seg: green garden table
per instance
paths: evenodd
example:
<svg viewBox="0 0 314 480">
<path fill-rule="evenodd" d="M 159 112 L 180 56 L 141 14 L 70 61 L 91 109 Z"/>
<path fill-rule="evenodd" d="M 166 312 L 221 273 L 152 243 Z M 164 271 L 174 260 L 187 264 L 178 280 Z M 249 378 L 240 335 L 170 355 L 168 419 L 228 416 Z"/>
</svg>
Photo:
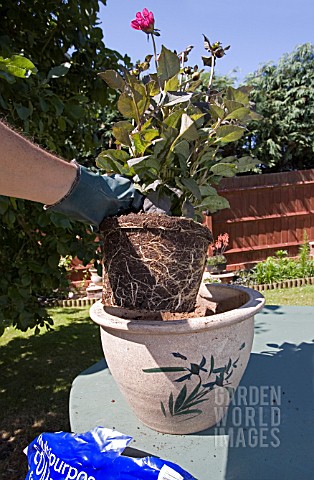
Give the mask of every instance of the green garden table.
<svg viewBox="0 0 314 480">
<path fill-rule="evenodd" d="M 292 307 L 267 306 L 255 317 L 255 335 L 251 357 L 246 371 L 227 415 L 220 425 L 196 434 L 176 436 L 155 432 L 138 421 L 126 403 L 108 369 L 104 359 L 83 372 L 74 380 L 70 395 L 70 419 L 72 431 L 80 433 L 98 426 L 104 426 L 132 436 L 133 440 L 126 454 L 136 456 L 154 455 L 178 464 L 200 480 L 310 480 L 314 478 L 314 307 Z"/>
</svg>

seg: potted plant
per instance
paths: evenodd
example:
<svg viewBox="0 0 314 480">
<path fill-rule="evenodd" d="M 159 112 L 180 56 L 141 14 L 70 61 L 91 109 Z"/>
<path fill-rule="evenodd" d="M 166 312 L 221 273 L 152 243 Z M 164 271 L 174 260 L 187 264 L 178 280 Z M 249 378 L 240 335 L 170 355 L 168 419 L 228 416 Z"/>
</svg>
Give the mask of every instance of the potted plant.
<svg viewBox="0 0 314 480">
<path fill-rule="evenodd" d="M 212 256 L 208 257 L 207 262 L 207 271 L 210 273 L 219 273 L 223 272 L 226 268 L 227 260 L 224 253 L 229 243 L 229 235 L 226 233 L 219 235 L 217 239 L 211 247 L 212 252 Z"/>
<path fill-rule="evenodd" d="M 179 54 L 163 47 L 158 55 L 155 39 L 161 33 L 156 29 L 153 13 L 144 8 L 132 23 L 132 27 L 147 34 L 153 45 L 153 54 L 130 70 L 121 67 L 121 72 L 108 70 L 100 74 L 108 85 L 119 92 L 118 109 L 125 118 L 113 126 L 116 148 L 103 151 L 97 159 L 97 166 L 109 174 L 119 174 L 132 178 L 137 189 L 145 195 L 146 200 L 162 207 L 163 214 L 132 214 L 106 219 L 101 226 L 104 248 L 103 300 L 91 307 L 91 318 L 100 325 L 103 347 L 110 370 L 135 412 L 144 423 L 158 430 L 173 433 L 187 433 L 200 430 L 216 423 L 223 414 L 214 417 L 213 403 L 217 389 L 223 391 L 223 406 L 227 406 L 247 364 L 253 337 L 253 316 L 263 305 L 262 295 L 246 288 L 218 286 L 200 287 L 212 236 L 208 229 L 201 224 L 204 210 L 211 213 L 228 207 L 228 202 L 218 195 L 215 187 L 221 179 L 254 168 L 256 162 L 249 156 L 238 158 L 225 155 L 223 146 L 240 138 L 244 134 L 246 121 L 256 117 L 250 106 L 248 89 L 228 87 L 223 93 L 212 89 L 215 63 L 229 47 L 223 48 L 220 42 L 213 44 L 204 36 L 204 45 L 210 56 L 203 57 L 204 65 L 210 68 L 209 81 L 202 71 L 187 65 L 190 46 Z M 153 58 L 156 73 L 145 74 Z"/>
<path fill-rule="evenodd" d="M 132 27 L 145 32 L 152 41 L 154 54 L 147 56 L 131 70 L 121 67 L 121 73 L 111 70 L 100 73 L 101 78 L 111 87 L 119 92 L 118 109 L 125 118 L 113 126 L 116 148 L 103 151 L 97 159 L 97 166 L 108 174 L 120 174 L 132 178 L 137 189 L 154 202 L 161 205 L 172 216 L 130 215 L 104 220 L 102 227 L 104 238 L 104 301 L 107 305 L 154 310 L 186 311 L 193 310 L 206 261 L 208 246 L 212 239 L 208 229 L 201 225 L 204 210 L 211 213 L 229 206 L 227 200 L 218 195 L 215 187 L 223 177 L 230 177 L 240 172 L 248 171 L 256 166 L 256 161 L 247 155 L 240 158 L 224 155 L 224 146 L 237 140 L 244 134 L 246 122 L 257 116 L 250 106 L 248 88 L 227 88 L 223 93 L 212 89 L 213 76 L 216 61 L 223 56 L 229 47 L 223 48 L 219 41 L 213 44 L 205 37 L 204 45 L 210 56 L 203 57 L 204 64 L 210 66 L 209 80 L 203 80 L 203 70 L 186 66 L 191 46 L 178 55 L 162 45 L 161 54 L 157 54 L 155 37 L 160 35 L 155 26 L 153 14 L 144 9 L 132 23 Z M 145 75 L 153 57 L 157 72 Z M 175 243 L 176 256 L 171 247 Z M 160 235 L 156 242 L 156 230 Z M 121 271 L 125 279 L 121 283 Z"/>
</svg>

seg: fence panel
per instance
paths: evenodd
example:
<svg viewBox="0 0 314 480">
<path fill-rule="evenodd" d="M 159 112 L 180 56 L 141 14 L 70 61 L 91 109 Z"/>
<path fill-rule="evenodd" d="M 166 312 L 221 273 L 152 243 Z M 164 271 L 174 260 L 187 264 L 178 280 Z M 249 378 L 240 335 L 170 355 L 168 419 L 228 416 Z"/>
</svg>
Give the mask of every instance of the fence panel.
<svg viewBox="0 0 314 480">
<path fill-rule="evenodd" d="M 219 193 L 229 200 L 231 208 L 220 211 L 207 218 L 205 222 L 212 231 L 215 238 L 221 233 L 228 232 L 230 239 L 229 247 L 226 253 L 229 270 L 248 268 L 257 262 L 265 259 L 280 249 L 287 250 L 290 257 L 297 255 L 299 247 L 303 241 L 304 230 L 306 230 L 309 241 L 314 241 L 314 169 L 300 171 L 237 177 L 222 180 L 219 190 Z"/>
</svg>

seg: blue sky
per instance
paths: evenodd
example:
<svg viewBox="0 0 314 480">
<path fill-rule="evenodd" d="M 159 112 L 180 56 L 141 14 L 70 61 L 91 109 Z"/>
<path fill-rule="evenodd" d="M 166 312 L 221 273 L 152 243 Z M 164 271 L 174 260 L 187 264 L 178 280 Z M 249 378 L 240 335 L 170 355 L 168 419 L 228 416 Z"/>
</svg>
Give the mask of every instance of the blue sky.
<svg viewBox="0 0 314 480">
<path fill-rule="evenodd" d="M 145 33 L 131 29 L 130 21 L 135 18 L 135 13 L 146 7 L 155 14 L 155 26 L 161 30 L 161 36 L 157 41 L 160 47 L 162 43 L 168 48 L 181 51 L 190 44 L 194 45 L 189 64 L 202 66 L 201 58 L 206 52 L 203 48 L 203 32 L 212 43 L 218 40 L 225 46 L 230 44 L 231 47 L 226 56 L 217 63 L 217 74 L 227 74 L 237 67 L 236 76 L 240 82 L 246 75 L 257 70 L 259 66 L 270 61 L 276 62 L 285 53 L 290 52 L 298 45 L 309 42 L 314 44 L 314 0 L 193 0 L 107 0 L 107 6 L 101 6 L 101 25 L 104 31 L 104 39 L 107 47 L 129 55 L 133 61 L 144 58 L 146 54 L 151 53 L 151 44 L 147 42 Z"/>
</svg>

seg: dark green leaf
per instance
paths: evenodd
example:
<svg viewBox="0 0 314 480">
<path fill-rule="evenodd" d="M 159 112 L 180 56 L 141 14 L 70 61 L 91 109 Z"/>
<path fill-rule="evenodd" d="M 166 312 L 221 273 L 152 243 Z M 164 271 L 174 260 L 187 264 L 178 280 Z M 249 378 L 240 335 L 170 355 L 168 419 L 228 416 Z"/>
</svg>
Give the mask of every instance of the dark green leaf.
<svg viewBox="0 0 314 480">
<path fill-rule="evenodd" d="M 217 163 L 210 168 L 210 171 L 217 175 L 225 177 L 233 177 L 236 173 L 236 168 L 234 164 L 224 163 Z"/>
<path fill-rule="evenodd" d="M 163 123 L 168 126 L 176 128 L 181 118 L 184 111 L 185 110 L 176 110 L 168 116 L 165 119 Z"/>
<path fill-rule="evenodd" d="M 157 69 L 158 76 L 161 82 L 165 82 L 173 77 L 179 73 L 180 69 L 180 61 L 177 55 L 173 52 L 169 50 L 163 45 L 162 48 L 158 63 L 158 71 Z"/>
<path fill-rule="evenodd" d="M 244 107 L 242 103 L 234 101 L 235 100 L 224 100 L 224 104 L 227 109 L 229 114 L 236 110 L 237 110 Z"/>
<path fill-rule="evenodd" d="M 118 102 L 118 108 L 122 115 L 127 118 L 132 118 L 136 119 L 137 117 L 137 113 L 135 107 L 134 102 L 130 96 L 124 93 L 120 95 Z"/>
<path fill-rule="evenodd" d="M 247 172 L 252 170 L 257 167 L 258 160 L 253 158 L 249 156 L 244 156 L 246 157 L 242 157 L 237 160 L 236 159 L 235 165 L 237 169 L 238 172 L 242 173 Z"/>
<path fill-rule="evenodd" d="M 123 91 L 125 86 L 125 82 L 121 75 L 114 70 L 107 70 L 104 72 L 99 73 L 100 78 L 102 78 L 112 89 Z"/>
<path fill-rule="evenodd" d="M 3 196 L 0 195 L 0 215 L 2 215 L 6 212 L 9 207 L 10 204 L 9 197 Z"/>
<path fill-rule="evenodd" d="M 204 197 L 214 195 L 212 196 L 217 196 L 218 194 L 215 188 L 209 185 L 203 185 L 205 186 L 201 186 L 200 189 L 201 195 Z"/>
<path fill-rule="evenodd" d="M 1 64 L 0 67 L 0 78 L 4 79 L 5 80 L 10 84 L 15 83 L 15 79 L 14 76 L 2 70 L 1 69 Z M 3 105 L 3 98 L 1 104 Z"/>
<path fill-rule="evenodd" d="M 223 197 L 218 195 L 217 193 L 202 199 L 201 207 L 205 210 L 209 210 L 211 213 L 215 213 L 215 212 L 225 208 L 230 208 L 230 205 L 227 199 Z"/>
<path fill-rule="evenodd" d="M 191 117 L 190 117 L 185 113 L 183 113 L 181 118 L 181 122 L 180 133 L 178 138 L 182 139 L 186 139 L 188 141 L 192 141 L 197 139 L 198 137 L 198 132 L 194 122 Z"/>
<path fill-rule="evenodd" d="M 61 115 L 63 112 L 64 108 L 64 104 L 60 99 L 60 98 L 55 95 L 53 95 L 47 99 L 54 107 L 57 115 Z"/>
<path fill-rule="evenodd" d="M 114 136 L 122 145 L 131 146 L 130 134 L 134 128 L 134 127 L 130 122 L 126 121 L 122 121 L 115 123 L 113 127 L 113 134 Z"/>
<path fill-rule="evenodd" d="M 188 191 L 192 193 L 194 197 L 198 199 L 199 200 L 201 200 L 202 197 L 197 183 L 193 178 L 181 178 L 180 180 L 183 185 L 188 189 Z"/>
<path fill-rule="evenodd" d="M 250 109 L 245 107 L 242 107 L 235 110 L 228 114 L 225 118 L 225 120 L 236 119 L 241 120 L 248 116 L 250 113 Z"/>
<path fill-rule="evenodd" d="M 242 104 L 243 105 L 248 105 L 249 103 L 249 97 L 247 93 L 243 92 L 240 88 L 236 89 L 235 89 L 232 87 L 228 87 L 227 92 L 227 98 L 231 100 L 233 100 Z"/>
<path fill-rule="evenodd" d="M 216 120 L 220 118 L 221 119 L 223 119 L 225 117 L 225 113 L 223 109 L 224 108 L 222 108 L 215 104 L 210 104 L 209 108 L 210 112 L 212 115 Z"/>
<path fill-rule="evenodd" d="M 162 412 L 165 417 L 167 416 L 166 413 L 166 412 L 163 402 L 161 402 L 161 408 Z"/>
<path fill-rule="evenodd" d="M 31 112 L 30 108 L 23 106 L 24 105 L 14 103 L 14 106 L 16 110 L 18 115 L 21 120 L 25 120 L 30 116 Z"/>
<path fill-rule="evenodd" d="M 216 142 L 224 142 L 224 143 L 237 141 L 238 140 L 243 136 L 245 130 L 243 127 L 235 126 L 231 126 L 225 125 L 227 126 L 222 126 L 217 129 L 216 132 L 217 138 Z"/>
<path fill-rule="evenodd" d="M 66 62 L 56 67 L 54 67 L 49 71 L 48 76 L 48 80 L 55 78 L 58 78 L 66 75 L 71 67 L 71 64 L 68 62 Z"/>
<path fill-rule="evenodd" d="M 177 74 L 174 75 L 174 76 L 165 82 L 164 91 L 168 92 L 169 91 L 177 91 L 179 84 L 179 82 Z"/>
<path fill-rule="evenodd" d="M 72 102 L 69 102 L 65 104 L 65 113 L 71 118 L 75 120 L 79 120 L 84 117 L 85 111 L 85 110 L 83 106 Z"/>
<path fill-rule="evenodd" d="M 127 165 L 127 161 L 130 157 L 128 153 L 122 150 L 117 150 L 110 149 L 102 151 L 96 160 L 96 164 L 99 168 L 104 170 L 109 173 L 111 172 L 123 174 L 125 166 Z"/>
<path fill-rule="evenodd" d="M 132 136 L 136 154 L 141 155 L 143 155 L 145 151 L 148 147 L 152 145 L 152 141 L 157 137 L 160 135 L 156 129 L 150 129 L 148 130 L 134 133 Z"/>
</svg>

